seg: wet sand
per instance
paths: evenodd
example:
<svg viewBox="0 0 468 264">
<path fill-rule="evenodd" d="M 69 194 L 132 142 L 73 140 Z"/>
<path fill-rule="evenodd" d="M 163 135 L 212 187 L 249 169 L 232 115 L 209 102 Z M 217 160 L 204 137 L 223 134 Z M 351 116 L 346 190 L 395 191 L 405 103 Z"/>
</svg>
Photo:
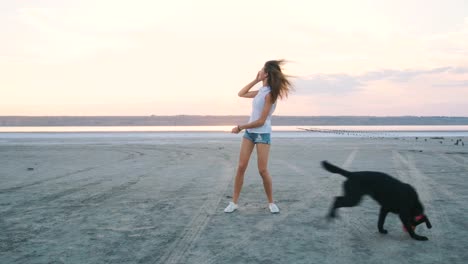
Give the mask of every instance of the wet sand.
<svg viewBox="0 0 468 264">
<path fill-rule="evenodd" d="M 356 138 L 273 138 L 269 168 L 273 178 L 274 198 L 281 210 L 281 214 L 273 215 L 269 213 L 262 184 L 256 168 L 256 154 L 252 155 L 241 195 L 239 210 L 231 214 L 222 212 L 231 196 L 240 143 L 240 136 L 217 139 L 178 139 L 159 143 L 142 139 L 115 140 L 111 139 L 10 139 L 0 141 L 0 263 L 272 263 L 464 263 L 468 258 L 465 239 L 468 235 L 468 146 L 455 146 L 455 139 L 393 138 L 378 139 Z M 377 232 L 378 205 L 367 196 L 358 207 L 339 209 L 340 218 L 328 223 L 325 217 L 334 196 L 340 195 L 343 177 L 326 172 L 320 166 L 320 161 L 325 159 L 350 170 L 376 170 L 388 173 L 415 187 L 433 225 L 431 230 L 420 224 L 416 232 L 430 238 L 427 242 L 414 241 L 403 231 L 397 216 L 390 213 L 386 222 L 387 236 Z"/>
</svg>

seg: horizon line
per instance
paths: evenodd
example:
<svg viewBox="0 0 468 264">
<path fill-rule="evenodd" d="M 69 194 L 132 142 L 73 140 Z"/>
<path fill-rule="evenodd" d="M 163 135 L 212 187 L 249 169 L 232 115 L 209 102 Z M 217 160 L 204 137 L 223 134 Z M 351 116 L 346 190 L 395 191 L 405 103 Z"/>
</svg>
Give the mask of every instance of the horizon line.
<svg viewBox="0 0 468 264">
<path fill-rule="evenodd" d="M 149 115 L 0 115 L 0 118 L 9 117 L 184 117 L 182 116 L 191 117 L 245 117 L 250 115 L 215 115 L 193 114 L 186 114 L 164 115 L 156 115 L 153 114 Z M 275 117 L 376 117 L 380 118 L 387 117 L 415 117 L 420 118 L 435 117 L 442 118 L 440 117 L 461 118 L 468 118 L 468 116 L 461 116 L 439 115 L 272 115 Z"/>
</svg>

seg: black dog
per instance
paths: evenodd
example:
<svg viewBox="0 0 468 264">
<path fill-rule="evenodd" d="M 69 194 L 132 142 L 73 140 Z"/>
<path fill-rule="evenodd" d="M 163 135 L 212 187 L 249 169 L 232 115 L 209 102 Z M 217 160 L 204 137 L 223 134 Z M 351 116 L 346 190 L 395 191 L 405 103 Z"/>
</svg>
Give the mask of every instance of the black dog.
<svg viewBox="0 0 468 264">
<path fill-rule="evenodd" d="M 348 179 L 344 182 L 344 196 L 336 197 L 328 216 L 334 219 L 336 209 L 342 207 L 351 207 L 356 206 L 364 195 L 368 195 L 378 202 L 381 206 L 378 222 L 378 229 L 380 233 L 387 234 L 387 230 L 383 229 L 385 218 L 389 212 L 398 214 L 401 221 L 411 237 L 417 240 L 428 240 L 427 237 L 415 234 L 413 228 L 419 224 L 425 222 L 428 228 L 432 227 L 430 221 L 424 214 L 423 206 L 419 200 L 416 190 L 410 185 L 402 182 L 385 173 L 369 171 L 351 172 L 342 169 L 326 161 L 322 161 L 322 165 L 328 172 L 341 174 Z M 422 219 L 415 220 L 418 215 Z"/>
</svg>

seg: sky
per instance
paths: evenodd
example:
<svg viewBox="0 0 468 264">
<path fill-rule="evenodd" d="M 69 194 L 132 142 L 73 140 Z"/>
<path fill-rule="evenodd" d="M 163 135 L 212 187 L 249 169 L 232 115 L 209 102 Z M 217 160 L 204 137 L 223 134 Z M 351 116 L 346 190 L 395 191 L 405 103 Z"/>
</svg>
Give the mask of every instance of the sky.
<svg viewBox="0 0 468 264">
<path fill-rule="evenodd" d="M 56 116 L 213 115 L 250 115 L 251 99 L 239 98 L 236 93 L 254 78 L 265 62 L 274 59 L 284 59 L 288 62 L 283 69 L 290 77 L 296 90 L 286 99 L 279 102 L 274 115 L 312 116 L 322 115 L 387 116 L 468 116 L 468 0 L 341 0 L 236 1 L 202 0 L 73 0 L 0 0 L 0 115 Z"/>
</svg>

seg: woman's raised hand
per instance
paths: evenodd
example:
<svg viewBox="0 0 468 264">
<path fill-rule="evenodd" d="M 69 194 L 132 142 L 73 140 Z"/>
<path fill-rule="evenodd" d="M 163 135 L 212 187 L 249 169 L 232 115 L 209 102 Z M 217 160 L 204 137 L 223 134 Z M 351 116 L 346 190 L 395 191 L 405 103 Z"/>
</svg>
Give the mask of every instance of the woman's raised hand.
<svg viewBox="0 0 468 264">
<path fill-rule="evenodd" d="M 254 79 L 258 82 L 262 81 L 267 78 L 268 75 L 262 70 L 260 70 L 257 74 L 256 79 Z"/>
</svg>

